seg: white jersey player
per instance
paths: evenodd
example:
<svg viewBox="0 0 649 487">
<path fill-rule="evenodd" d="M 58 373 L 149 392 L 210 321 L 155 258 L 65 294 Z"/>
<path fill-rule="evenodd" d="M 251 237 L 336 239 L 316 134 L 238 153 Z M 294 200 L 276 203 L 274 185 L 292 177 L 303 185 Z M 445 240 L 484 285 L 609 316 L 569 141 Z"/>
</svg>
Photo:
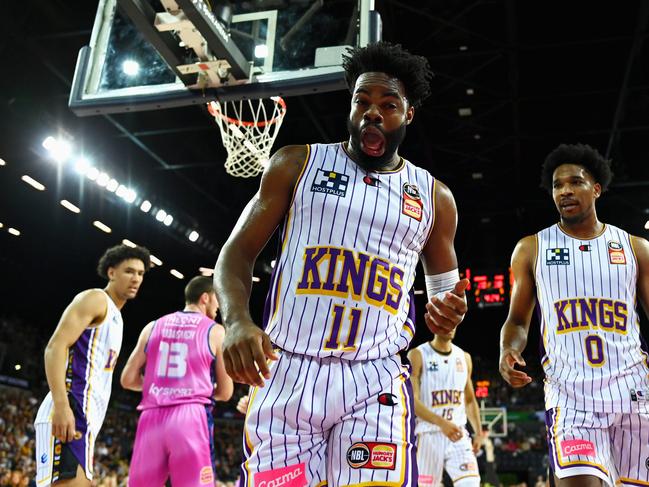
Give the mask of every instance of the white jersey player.
<svg viewBox="0 0 649 487">
<path fill-rule="evenodd" d="M 109 281 L 105 289 L 89 289 L 78 294 L 65 310 L 45 350 L 45 370 L 50 390 L 40 406 L 35 419 L 37 483 L 39 487 L 61 483 L 73 486 L 90 486 L 92 478 L 94 443 L 102 425 L 110 397 L 113 371 L 121 348 L 123 324 L 120 310 L 127 301 L 135 297 L 142 282 L 144 273 L 149 267 L 149 252 L 146 248 L 120 245 L 108 249 L 99 261 L 98 274 Z"/>
<path fill-rule="evenodd" d="M 455 333 L 454 329 L 451 333 L 438 333 L 433 340 L 425 343 L 410 351 L 408 355 L 412 368 L 412 381 L 417 419 L 415 431 L 417 438 L 417 458 L 420 486 L 435 487 L 442 485 L 442 473 L 445 469 L 456 487 L 479 487 L 480 479 L 475 453 L 480 449 L 483 439 L 479 410 L 471 381 L 472 363 L 470 355 L 452 343 Z M 475 434 L 472 442 L 466 429 L 467 417 Z"/>
<path fill-rule="evenodd" d="M 324 486 L 374 485 L 404 487 L 417 485 L 412 406 L 408 371 L 397 353 L 407 347 L 413 332 L 412 297 L 409 293 L 420 257 L 430 285 L 426 322 L 434 330 L 455 328 L 467 310 L 463 292 L 469 282 L 459 279 L 453 242 L 458 215 L 450 191 L 427 172 L 397 155 L 397 150 L 422 95 L 429 90 L 427 61 L 386 42 L 352 50 L 344 61 L 353 96 L 348 125 L 350 139 L 344 143 L 283 147 L 270 159 L 258 192 L 249 203 L 218 258 L 215 283 L 226 330 L 224 357 L 227 372 L 237 381 L 253 385 L 244 428 L 245 460 L 240 484 L 247 486 Z M 282 242 L 271 281 L 264 318 L 265 334 L 252 320 L 248 306 L 253 263 L 279 224 Z"/>
<path fill-rule="evenodd" d="M 536 304 L 541 326 L 541 359 L 545 375 L 545 406 L 551 464 L 560 486 L 641 485 L 649 485 L 649 371 L 647 349 L 641 336 L 636 302 L 638 297 L 646 312 L 649 301 L 649 243 L 618 228 L 601 222 L 596 218 L 595 203 L 612 179 L 609 164 L 594 148 L 583 145 L 561 145 L 547 157 L 543 167 L 542 185 L 551 193 L 560 215 L 560 222 L 520 241 L 511 257 L 514 282 L 510 311 L 501 333 L 501 374 L 513 387 L 523 387 L 532 379 L 514 367 L 526 365 L 520 354 L 525 347 L 532 312 Z"/>
</svg>

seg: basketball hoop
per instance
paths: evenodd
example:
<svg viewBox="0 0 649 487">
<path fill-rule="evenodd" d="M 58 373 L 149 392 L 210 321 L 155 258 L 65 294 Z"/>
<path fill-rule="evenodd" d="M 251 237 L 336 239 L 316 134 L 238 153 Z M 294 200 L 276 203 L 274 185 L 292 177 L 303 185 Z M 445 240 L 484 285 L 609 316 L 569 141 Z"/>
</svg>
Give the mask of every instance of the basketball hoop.
<svg viewBox="0 0 649 487">
<path fill-rule="evenodd" d="M 254 177 L 263 171 L 270 157 L 270 151 L 279 131 L 286 112 L 286 104 L 280 96 L 269 98 L 272 103 L 271 109 L 269 99 L 241 100 L 223 102 L 213 101 L 208 104 L 208 110 L 214 117 L 221 132 L 223 144 L 227 151 L 228 156 L 225 162 L 225 169 L 228 174 L 238 177 Z"/>
</svg>

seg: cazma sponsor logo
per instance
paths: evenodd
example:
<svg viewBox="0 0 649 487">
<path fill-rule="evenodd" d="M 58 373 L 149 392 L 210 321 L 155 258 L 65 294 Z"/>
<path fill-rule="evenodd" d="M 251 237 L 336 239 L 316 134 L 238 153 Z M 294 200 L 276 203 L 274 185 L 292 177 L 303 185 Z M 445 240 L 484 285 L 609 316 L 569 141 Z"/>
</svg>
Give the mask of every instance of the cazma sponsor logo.
<svg viewBox="0 0 649 487">
<path fill-rule="evenodd" d="M 254 483 L 255 487 L 303 487 L 307 485 L 305 473 L 305 466 L 304 462 L 299 464 L 263 472 L 256 473 L 254 476 Z"/>
</svg>

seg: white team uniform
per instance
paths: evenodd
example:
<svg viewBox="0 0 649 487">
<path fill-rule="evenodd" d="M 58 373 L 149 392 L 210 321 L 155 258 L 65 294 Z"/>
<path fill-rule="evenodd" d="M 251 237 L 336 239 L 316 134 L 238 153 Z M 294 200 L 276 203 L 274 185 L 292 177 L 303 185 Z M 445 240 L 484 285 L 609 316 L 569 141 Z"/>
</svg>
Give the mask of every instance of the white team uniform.
<svg viewBox="0 0 649 487">
<path fill-rule="evenodd" d="M 81 438 L 71 441 L 67 445 L 85 472 L 88 479 L 92 479 L 94 443 L 103 423 L 111 392 L 113 371 L 121 348 L 123 333 L 123 323 L 120 311 L 106 292 L 107 310 L 105 319 L 99 324 L 85 330 L 69 351 L 66 369 L 66 385 L 69 398 L 76 422 L 76 431 L 82 434 Z M 51 391 L 49 392 L 39 407 L 35 421 L 36 447 L 37 485 L 41 487 L 59 480 L 59 469 L 62 445 L 52 434 L 51 418 L 53 406 Z"/>
<path fill-rule="evenodd" d="M 435 486 L 442 485 L 443 470 L 446 470 L 455 485 L 472 485 L 479 486 L 480 480 L 476 458 L 473 452 L 470 436 L 465 428 L 467 421 L 464 392 L 468 378 L 468 368 L 465 353 L 462 349 L 452 344 L 452 350 L 447 354 L 437 352 L 428 341 L 415 349 L 420 353 L 422 363 L 420 379 L 420 401 L 434 413 L 452 422 L 463 430 L 463 437 L 454 443 L 444 435 L 438 426 L 418 418 L 416 423 L 417 447 L 417 459 L 419 474 L 419 486 Z"/>
<path fill-rule="evenodd" d="M 612 485 L 617 481 L 624 485 L 649 485 L 649 384 L 646 346 L 640 334 L 639 319 L 636 309 L 637 263 L 628 232 L 607 224 L 602 233 L 593 239 L 572 238 L 556 224 L 536 234 L 537 248 L 535 275 L 541 326 L 541 354 L 545 377 L 546 420 L 550 455 L 555 472 L 560 478 L 577 475 L 596 475 Z"/>
<path fill-rule="evenodd" d="M 242 486 L 301 485 L 363 485 L 402 486 L 413 485 L 415 472 L 413 417 L 408 371 L 396 353 L 407 348 L 413 334 L 412 286 L 419 257 L 433 226 L 434 180 L 428 172 L 403 159 L 395 171 L 366 173 L 347 156 L 342 144 L 310 145 L 306 163 L 295 188 L 292 201 L 281 230 L 282 244 L 271 281 L 264 317 L 265 328 L 275 346 L 280 349 L 278 361 L 270 363 L 272 377 L 263 388 L 253 388 L 245 425 L 244 448 L 247 457 L 242 469 Z M 295 484 L 274 483 L 289 478 Z"/>
</svg>

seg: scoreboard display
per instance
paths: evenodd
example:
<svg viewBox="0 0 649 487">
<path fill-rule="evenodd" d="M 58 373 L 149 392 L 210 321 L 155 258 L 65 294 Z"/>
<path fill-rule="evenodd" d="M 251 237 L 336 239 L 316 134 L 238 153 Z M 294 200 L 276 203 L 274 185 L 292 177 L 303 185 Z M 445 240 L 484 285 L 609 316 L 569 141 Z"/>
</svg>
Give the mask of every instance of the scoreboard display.
<svg viewBox="0 0 649 487">
<path fill-rule="evenodd" d="M 511 272 L 511 268 L 505 269 L 477 269 L 467 268 L 461 273 L 461 277 L 466 277 L 470 282 L 467 292 L 469 303 L 481 308 L 498 307 L 508 305 L 513 282 L 513 277 Z"/>
</svg>

